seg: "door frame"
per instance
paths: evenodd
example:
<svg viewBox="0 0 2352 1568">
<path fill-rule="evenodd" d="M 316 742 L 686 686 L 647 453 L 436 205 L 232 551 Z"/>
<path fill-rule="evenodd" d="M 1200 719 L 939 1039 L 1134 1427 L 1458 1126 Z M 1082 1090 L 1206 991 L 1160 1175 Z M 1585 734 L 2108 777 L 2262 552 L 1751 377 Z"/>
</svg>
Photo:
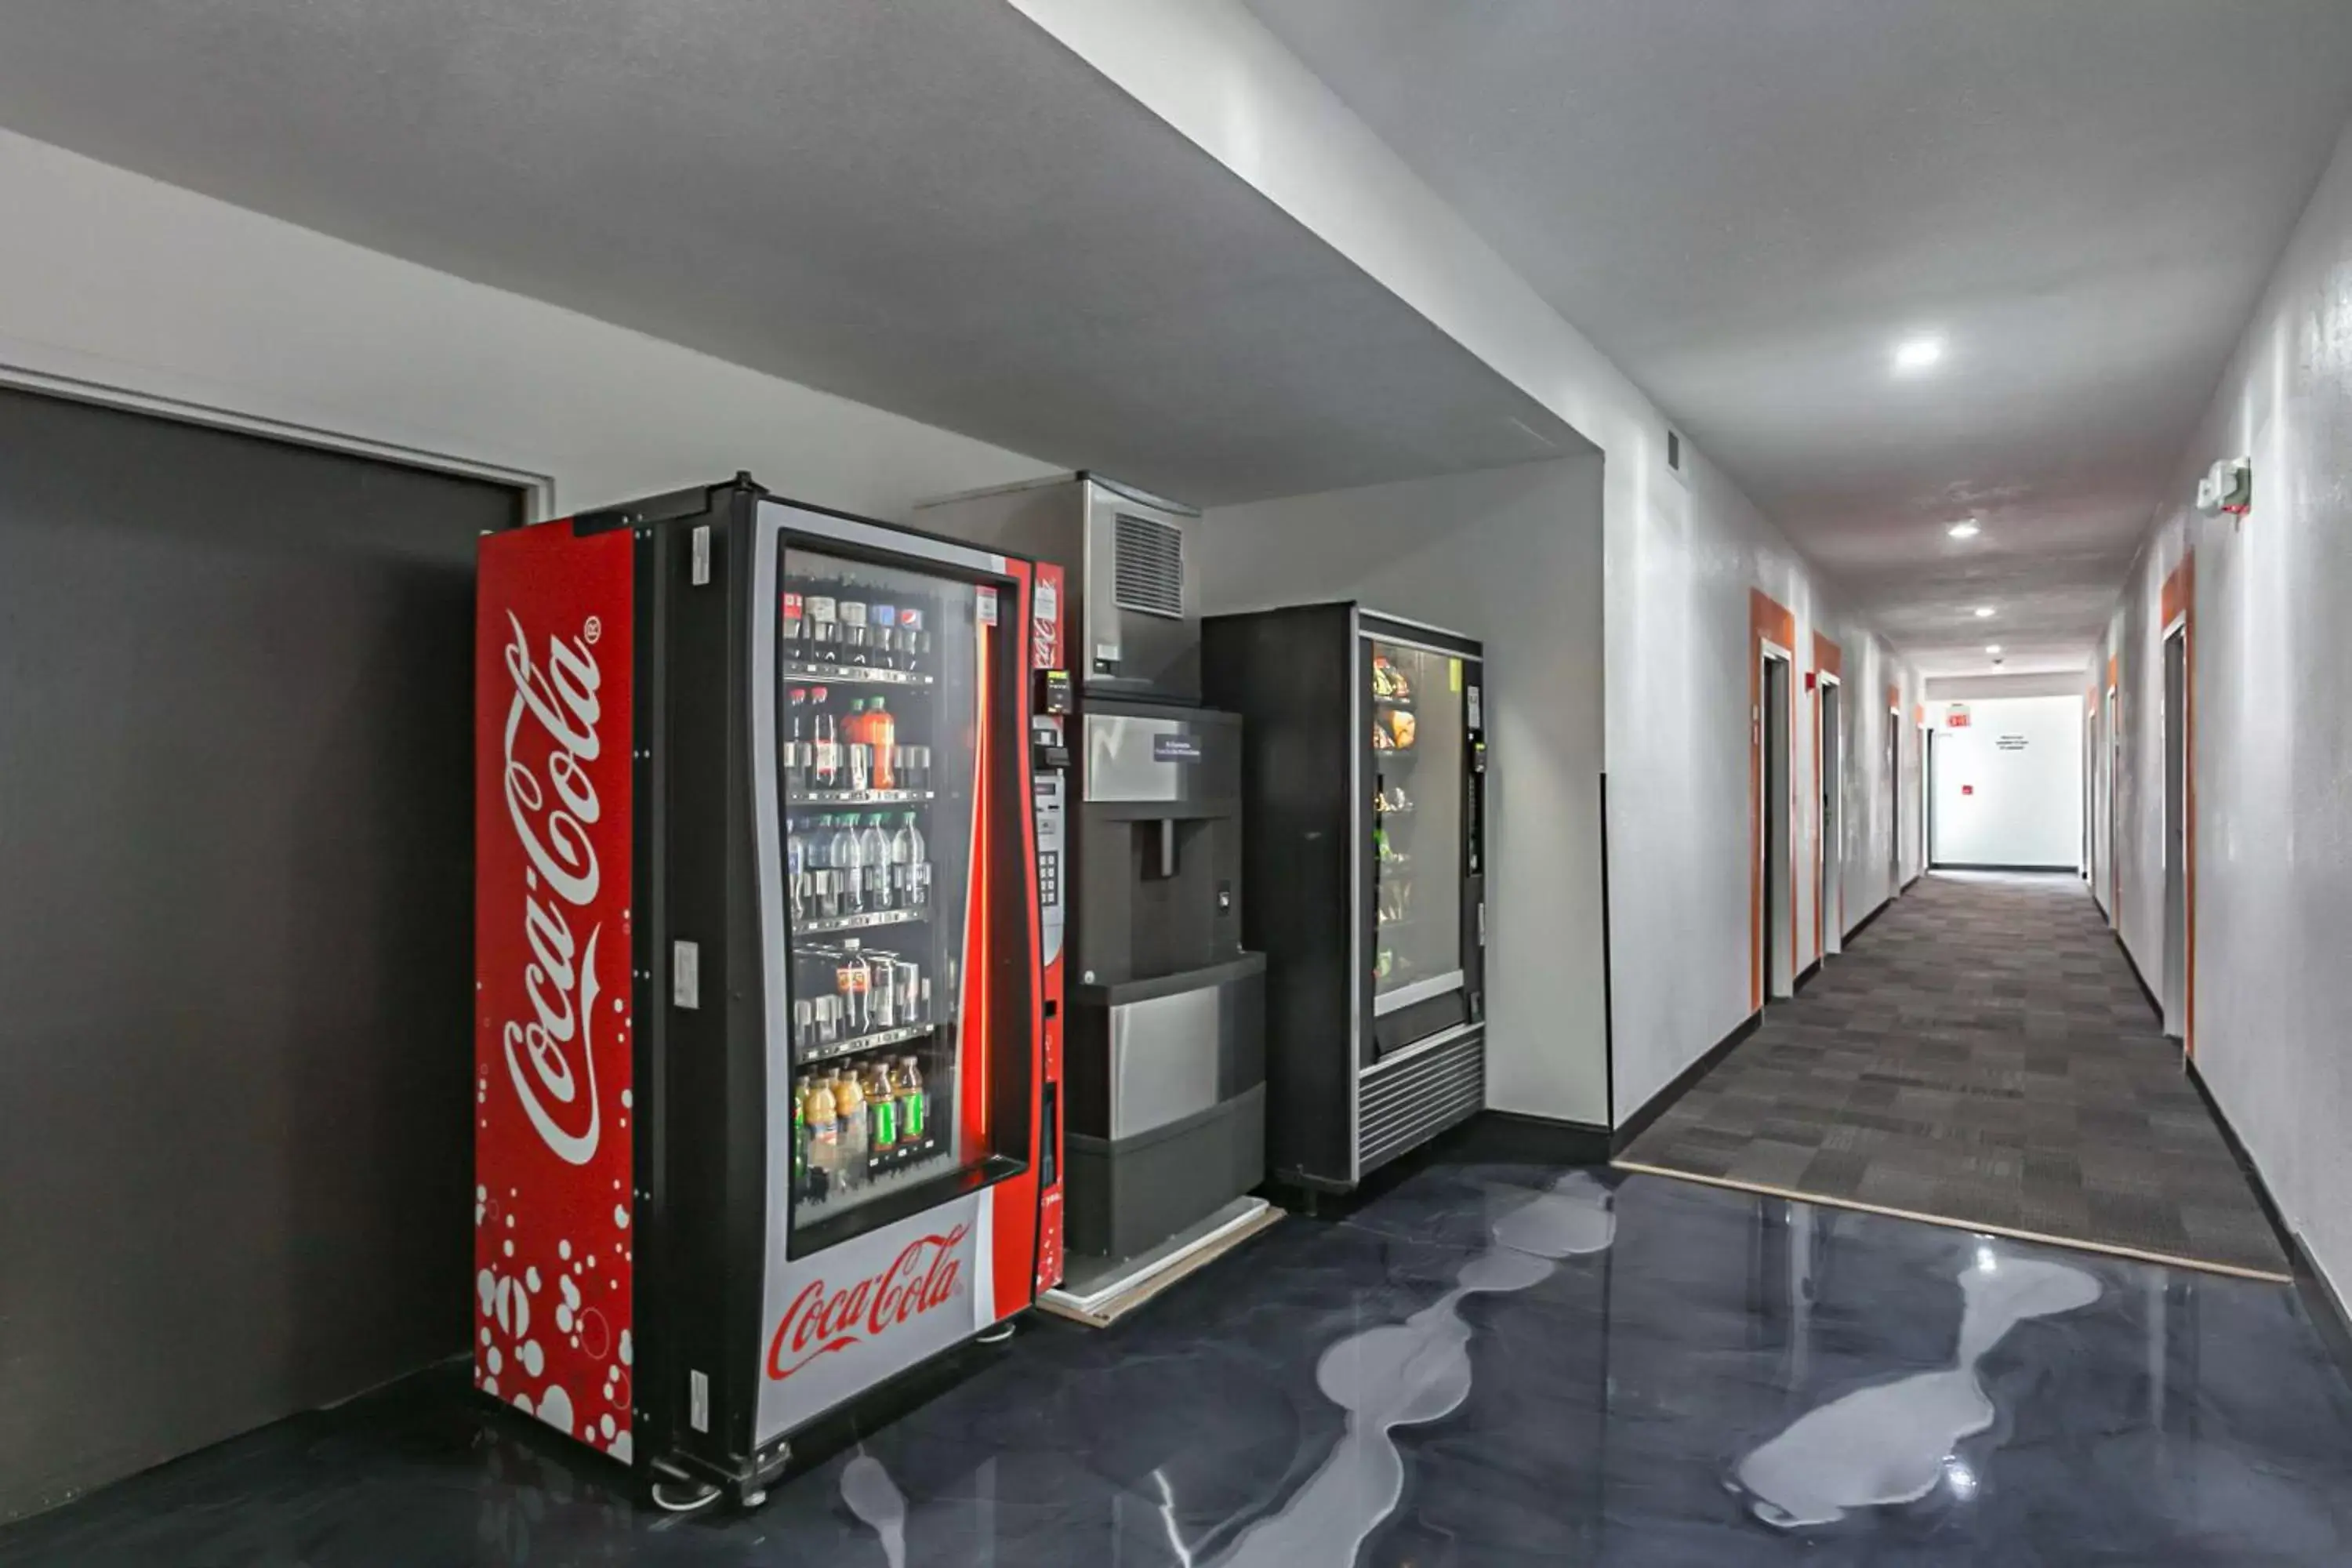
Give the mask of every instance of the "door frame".
<svg viewBox="0 0 2352 1568">
<path fill-rule="evenodd" d="M 2189 544 L 2159 593 L 2158 617 L 2165 635 L 2157 644 L 2157 654 L 2164 654 L 2164 644 L 2177 633 L 2180 640 L 2180 1052 L 2197 1057 L 2197 548 Z"/>
<path fill-rule="evenodd" d="M 2122 712 L 2118 658 L 2111 654 L 2108 659 L 2104 722 L 2106 762 L 2105 824 L 2108 889 L 2107 915 L 2110 925 L 2120 931 L 2120 858 L 2118 853 L 2120 787 L 2122 773 Z"/>
<path fill-rule="evenodd" d="M 1889 837 L 1889 900 L 1900 895 L 1906 884 L 1901 877 L 1902 811 L 1901 746 L 1902 720 L 1899 688 L 1891 685 L 1886 688 L 1887 715 L 1885 742 L 1890 807 Z"/>
<path fill-rule="evenodd" d="M 2095 885 L 2095 848 L 2097 837 L 2096 817 L 2098 743 L 2097 726 L 2098 710 L 2093 693 L 2086 692 L 2084 700 L 2083 738 L 2083 818 L 2081 877 L 2087 884 Z"/>
<path fill-rule="evenodd" d="M 2181 640 L 2181 700 L 2179 716 L 2181 759 L 2180 814 L 2181 865 L 2180 1038 L 2185 1056 L 2195 1057 L 2197 860 L 2194 587 L 2194 554 L 2192 546 L 2165 580 L 2160 592 L 2158 672 L 2160 691 L 2164 687 L 2170 639 L 2177 636 Z M 2168 710 L 2159 741 L 2168 805 L 2169 800 L 2169 730 L 2174 719 Z M 2170 915 L 2168 908 L 2165 918 L 2167 963 L 2170 962 Z M 2167 970 L 2165 997 L 2169 1003 L 2174 979 Z M 2166 855 L 2170 856 L 2169 820 L 2164 826 Z"/>
<path fill-rule="evenodd" d="M 1822 958 L 1843 952 L 1843 752 L 1850 744 L 1844 700 L 1841 647 L 1816 630 L 1812 638 L 1815 687 L 1812 702 L 1814 779 L 1819 802 L 1814 847 L 1815 952 Z M 1837 752 L 1833 756 L 1827 716 L 1835 714 Z"/>
<path fill-rule="evenodd" d="M 1794 613 L 1758 589 L 1750 589 L 1750 711 L 1749 778 L 1751 844 L 1748 857 L 1751 880 L 1750 1016 L 1761 1011 L 1771 988 L 1766 964 L 1767 869 L 1765 728 L 1766 660 L 1777 658 L 1790 665 L 1787 696 L 1780 718 L 1786 727 L 1790 762 L 1794 760 L 1797 637 Z M 1794 859 L 1790 802 L 1784 798 L 1779 805 L 1789 890 L 1789 972 L 1792 981 L 1799 969 L 1795 957 L 1798 876 Z"/>
<path fill-rule="evenodd" d="M 556 483 L 551 474 L 511 467 L 478 458 L 265 416 L 236 408 L 41 370 L 27 364 L 0 361 L 0 386 L 204 426 L 510 487 L 524 494 L 524 522 L 544 521 L 557 516 Z"/>
<path fill-rule="evenodd" d="M 1935 852 L 1935 757 L 1937 734 L 1933 728 L 1921 729 L 1924 837 L 1923 866 L 1932 870 L 1937 863 Z"/>
</svg>

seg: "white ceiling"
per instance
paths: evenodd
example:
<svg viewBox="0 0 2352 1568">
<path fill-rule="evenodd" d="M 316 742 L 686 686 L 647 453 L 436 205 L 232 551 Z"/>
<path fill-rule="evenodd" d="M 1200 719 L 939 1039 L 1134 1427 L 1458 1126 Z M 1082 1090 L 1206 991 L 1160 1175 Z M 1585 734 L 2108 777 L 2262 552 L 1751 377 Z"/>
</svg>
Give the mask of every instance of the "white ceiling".
<svg viewBox="0 0 2352 1568">
<path fill-rule="evenodd" d="M 1982 671 L 1997 640 L 2011 671 L 2083 667 L 2149 519 L 2352 107 L 2352 3 L 2340 0 L 1505 0 L 1468 6 L 1414 0 L 1247 0 L 1276 32 L 1567 317 L 1610 353 L 1929 673 Z M 1948 333 L 1950 354 L 1937 374 L 1900 381 L 1888 373 L 1895 341 L 1923 328 Z M 1986 531 L 1966 546 L 1945 537 L 1945 523 L 1980 513 Z"/>
<path fill-rule="evenodd" d="M 1074 467 L 1091 467 L 1201 505 L 1358 485 L 1591 449 L 1582 438 L 1032 25 L 992 0 L 9 0 L 0 6 L 0 125 L 257 210 Z M 761 476 L 789 494 L 792 475 Z"/>
</svg>

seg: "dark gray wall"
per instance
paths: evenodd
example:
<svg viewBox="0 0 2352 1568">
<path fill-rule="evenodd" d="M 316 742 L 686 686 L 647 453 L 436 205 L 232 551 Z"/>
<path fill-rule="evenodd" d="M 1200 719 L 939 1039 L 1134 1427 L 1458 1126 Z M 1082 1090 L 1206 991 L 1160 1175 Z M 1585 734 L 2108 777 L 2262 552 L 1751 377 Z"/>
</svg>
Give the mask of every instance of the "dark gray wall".
<svg viewBox="0 0 2352 1568">
<path fill-rule="evenodd" d="M 471 666 L 474 537 L 516 521 L 516 494 L 495 487 L 28 395 L 0 391 L 0 1520 L 286 1414 L 349 1394 L 464 1347 L 470 1265 Z"/>
</svg>

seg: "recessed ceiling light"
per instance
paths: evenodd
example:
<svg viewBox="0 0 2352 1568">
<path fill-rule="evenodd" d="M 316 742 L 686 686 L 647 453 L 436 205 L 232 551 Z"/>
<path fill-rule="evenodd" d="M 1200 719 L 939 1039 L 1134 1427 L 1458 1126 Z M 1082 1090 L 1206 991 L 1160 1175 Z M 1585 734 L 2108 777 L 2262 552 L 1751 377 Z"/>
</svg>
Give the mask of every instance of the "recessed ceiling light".
<svg viewBox="0 0 2352 1568">
<path fill-rule="evenodd" d="M 2001 644 L 1986 645 L 1985 651 L 1990 655 L 2000 655 L 2002 651 Z"/>
<path fill-rule="evenodd" d="M 1964 540 L 1977 537 L 1980 531 L 1979 522 L 1974 518 L 1952 524 L 1948 531 L 1950 537 Z"/>
<path fill-rule="evenodd" d="M 1938 363 L 1945 354 L 1947 346 L 1946 339 L 1940 334 L 1928 333 L 1912 337 L 1898 343 L 1894 352 L 1894 367 L 1898 373 L 1912 374 L 1927 370 Z"/>
<path fill-rule="evenodd" d="M 1996 615 L 1996 607 L 1989 605 L 1981 605 L 1975 608 L 1974 614 L 1977 618 L 1989 618 Z"/>
</svg>

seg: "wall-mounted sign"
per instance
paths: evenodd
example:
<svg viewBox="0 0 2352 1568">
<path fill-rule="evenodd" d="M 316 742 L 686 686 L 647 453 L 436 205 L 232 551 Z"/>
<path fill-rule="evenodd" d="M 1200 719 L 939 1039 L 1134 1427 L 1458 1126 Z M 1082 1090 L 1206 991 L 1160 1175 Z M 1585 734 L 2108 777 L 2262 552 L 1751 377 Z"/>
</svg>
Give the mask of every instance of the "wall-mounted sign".
<svg viewBox="0 0 2352 1568">
<path fill-rule="evenodd" d="M 1948 706 L 1947 713 L 1947 726 L 1951 729 L 1968 728 L 1970 724 L 1970 715 L 1968 707 L 1964 703 L 1954 702 Z"/>
<path fill-rule="evenodd" d="M 2021 752 L 2027 749 L 2028 742 L 2026 736 L 2020 734 L 2004 734 L 1998 737 L 1995 742 L 1996 749 L 2002 752 Z"/>
</svg>

